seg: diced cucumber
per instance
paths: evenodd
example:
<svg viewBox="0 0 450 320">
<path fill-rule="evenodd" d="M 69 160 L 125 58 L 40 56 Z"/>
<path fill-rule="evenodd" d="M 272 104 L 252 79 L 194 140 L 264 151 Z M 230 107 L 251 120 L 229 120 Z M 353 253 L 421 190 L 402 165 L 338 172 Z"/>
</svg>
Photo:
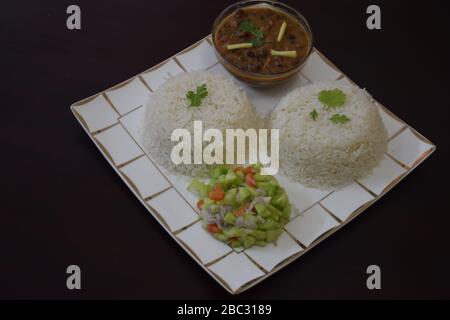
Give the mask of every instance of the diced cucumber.
<svg viewBox="0 0 450 320">
<path fill-rule="evenodd" d="M 245 202 L 251 195 L 250 191 L 246 188 L 240 187 L 238 191 L 238 193 L 236 197 L 236 202 L 239 204 L 241 204 Z"/>
<path fill-rule="evenodd" d="M 250 232 L 250 235 L 254 237 L 255 238 L 257 239 L 255 240 L 265 240 L 266 238 L 266 231 L 259 230 L 255 229 Z"/>
<path fill-rule="evenodd" d="M 263 211 L 260 215 L 261 217 L 266 218 L 270 217 L 272 213 L 269 209 L 268 210 L 266 206 L 266 210 Z"/>
<path fill-rule="evenodd" d="M 279 196 L 283 194 L 286 194 L 285 189 L 280 186 L 279 185 L 276 193 L 276 196 Z"/>
<path fill-rule="evenodd" d="M 271 187 L 271 185 L 267 182 L 257 182 L 256 185 L 257 188 L 266 191 L 266 193 L 268 192 Z"/>
<path fill-rule="evenodd" d="M 281 224 L 279 225 L 285 225 L 289 220 L 289 218 L 285 217 L 280 217 L 279 223 Z"/>
<path fill-rule="evenodd" d="M 278 188 L 277 186 L 271 185 L 269 188 L 267 195 L 271 197 L 273 197 L 275 195 Z"/>
<path fill-rule="evenodd" d="M 228 184 L 226 180 L 226 175 L 220 175 L 217 179 L 217 184 L 219 184 L 223 187 L 225 188 Z"/>
<path fill-rule="evenodd" d="M 291 213 L 291 210 L 292 208 L 290 203 L 289 203 L 284 207 L 283 212 L 283 216 L 287 218 L 289 218 Z"/>
<path fill-rule="evenodd" d="M 282 231 L 283 230 L 280 229 L 276 230 L 268 230 L 267 233 L 266 241 L 268 242 L 272 242 L 276 240 L 278 238 Z"/>
<path fill-rule="evenodd" d="M 266 204 L 267 207 L 270 212 L 275 214 L 279 216 L 282 216 L 283 215 L 282 211 L 281 211 L 275 207 L 269 204 Z"/>
<path fill-rule="evenodd" d="M 262 240 L 257 240 L 255 243 L 255 245 L 261 247 L 265 247 L 267 245 L 266 241 Z"/>
<path fill-rule="evenodd" d="M 271 197 L 275 195 L 277 191 L 278 187 L 275 185 L 270 181 L 271 182 L 257 182 L 257 188 L 264 190 L 266 193 L 266 195 Z"/>
<path fill-rule="evenodd" d="M 249 225 L 253 225 L 256 226 L 257 222 L 258 219 L 253 215 L 248 213 L 246 213 L 243 217 L 243 219 L 247 226 Z"/>
<path fill-rule="evenodd" d="M 258 182 L 257 180 L 256 185 L 256 187 L 260 189 L 266 190 L 268 188 L 269 184 L 268 182 Z"/>
<path fill-rule="evenodd" d="M 208 186 L 212 187 L 216 185 L 217 183 L 217 179 L 215 178 L 211 178 L 208 184 Z"/>
<path fill-rule="evenodd" d="M 203 199 L 204 203 L 203 204 L 203 210 L 207 210 L 210 205 L 214 204 L 214 200 L 213 200 L 208 197 L 207 197 Z"/>
<path fill-rule="evenodd" d="M 238 179 L 242 180 L 243 181 L 245 180 L 245 176 L 243 172 L 241 171 L 237 171 L 236 174 Z"/>
<path fill-rule="evenodd" d="M 263 203 L 257 203 L 255 204 L 255 208 L 257 212 L 257 213 L 262 215 L 263 212 L 267 210 L 265 204 Z"/>
<path fill-rule="evenodd" d="M 271 200 L 271 204 L 281 210 L 283 210 L 288 203 L 288 198 L 286 193 L 284 192 L 280 193 L 279 193 L 272 198 Z"/>
<path fill-rule="evenodd" d="M 225 224 L 226 223 L 232 225 L 234 224 L 236 220 L 236 216 L 231 212 L 227 213 L 224 217 Z"/>
<path fill-rule="evenodd" d="M 244 237 L 243 246 L 246 248 L 248 248 L 255 244 L 256 240 L 254 237 L 248 235 Z"/>
<path fill-rule="evenodd" d="M 275 225 L 275 221 L 271 220 L 266 220 L 266 221 L 258 226 L 258 229 L 261 230 L 268 230 L 272 229 Z"/>
<path fill-rule="evenodd" d="M 225 177 L 225 182 L 228 184 L 232 184 L 236 182 L 237 181 L 237 177 L 236 173 L 232 170 L 229 170 Z"/>
<path fill-rule="evenodd" d="M 225 193 L 225 196 L 222 202 L 225 205 L 235 205 L 236 203 L 236 199 L 237 191 L 239 191 L 235 188 L 233 188 L 229 190 Z"/>
<path fill-rule="evenodd" d="M 226 175 L 228 173 L 229 169 L 226 165 L 218 165 L 216 166 L 215 166 L 212 173 L 212 177 L 217 179 L 218 177 L 222 175 Z"/>
<path fill-rule="evenodd" d="M 245 235 L 245 233 L 244 229 L 236 227 L 230 227 L 230 228 L 223 230 L 223 232 L 228 239 L 231 238 L 238 238 Z"/>
<path fill-rule="evenodd" d="M 194 193 L 203 198 L 207 196 L 210 188 L 209 187 L 209 186 L 196 179 L 193 179 L 189 185 L 187 189 L 190 192 Z"/>
<path fill-rule="evenodd" d="M 228 239 L 227 238 L 222 232 L 218 233 L 214 233 L 213 236 L 218 240 L 224 242 Z"/>
<path fill-rule="evenodd" d="M 258 182 L 267 182 L 271 181 L 271 176 L 269 175 L 261 175 L 260 173 L 256 173 L 254 176 L 255 180 Z"/>
<path fill-rule="evenodd" d="M 255 191 L 257 190 L 248 186 L 243 187 L 247 189 L 247 191 L 249 191 L 252 197 L 257 197 L 259 195 L 257 191 Z"/>
<path fill-rule="evenodd" d="M 272 186 L 280 187 L 280 186 L 277 180 L 272 176 L 269 177 L 271 177 L 270 184 L 274 185 Z"/>
<path fill-rule="evenodd" d="M 272 212 L 270 216 L 270 218 L 274 219 L 273 220 L 278 222 L 280 220 L 280 216 L 276 213 L 274 212 Z"/>
<path fill-rule="evenodd" d="M 280 224 L 279 223 L 275 221 L 270 218 L 268 218 L 265 222 L 259 225 L 258 228 L 261 230 L 272 230 L 276 229 L 281 228 Z"/>
<path fill-rule="evenodd" d="M 252 166 L 258 174 L 259 171 L 260 173 L 260 171 L 262 167 L 261 163 L 255 163 L 257 164 L 253 164 Z"/>
<path fill-rule="evenodd" d="M 230 242 L 231 247 L 236 248 L 242 247 L 243 245 L 241 241 L 237 240 L 234 240 Z"/>
<path fill-rule="evenodd" d="M 209 210 L 212 214 L 216 214 L 220 212 L 221 206 L 217 204 L 214 203 L 209 205 Z"/>
</svg>

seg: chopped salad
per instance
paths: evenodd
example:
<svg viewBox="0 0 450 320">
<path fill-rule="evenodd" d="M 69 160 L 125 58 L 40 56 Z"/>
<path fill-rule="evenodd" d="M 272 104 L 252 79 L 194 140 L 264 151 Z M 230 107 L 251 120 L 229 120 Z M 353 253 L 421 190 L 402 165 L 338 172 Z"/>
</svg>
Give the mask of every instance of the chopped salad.
<svg viewBox="0 0 450 320">
<path fill-rule="evenodd" d="M 254 245 L 263 246 L 276 241 L 283 231 L 283 226 L 288 222 L 291 211 L 291 205 L 285 191 L 273 176 L 260 174 L 260 165 L 254 165 L 246 167 L 233 167 L 225 165 L 219 165 L 213 168 L 208 184 L 194 178 L 187 189 L 200 197 L 197 203 L 197 207 L 200 211 L 204 226 L 209 233 L 217 239 L 227 243 L 233 247 L 242 247 L 247 248 Z"/>
</svg>

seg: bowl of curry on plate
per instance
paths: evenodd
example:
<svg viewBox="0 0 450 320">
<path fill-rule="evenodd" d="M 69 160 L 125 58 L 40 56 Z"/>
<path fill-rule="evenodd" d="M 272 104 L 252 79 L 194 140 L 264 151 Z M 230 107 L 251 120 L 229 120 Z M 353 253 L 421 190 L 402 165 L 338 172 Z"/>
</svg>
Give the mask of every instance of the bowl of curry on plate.
<svg viewBox="0 0 450 320">
<path fill-rule="evenodd" d="M 305 18 L 294 9 L 278 1 L 258 0 L 249 0 L 236 3 L 226 8 L 217 18 L 214 23 L 212 35 L 213 43 L 217 57 L 227 71 L 240 80 L 254 86 L 264 86 L 278 84 L 287 80 L 299 72 L 306 61 L 313 47 L 313 38 L 311 29 Z"/>
</svg>

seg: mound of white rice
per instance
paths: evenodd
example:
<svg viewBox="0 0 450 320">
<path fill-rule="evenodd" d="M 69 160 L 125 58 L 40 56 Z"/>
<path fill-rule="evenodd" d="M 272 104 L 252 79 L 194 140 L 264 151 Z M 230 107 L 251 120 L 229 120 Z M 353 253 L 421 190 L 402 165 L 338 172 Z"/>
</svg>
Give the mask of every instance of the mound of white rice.
<svg viewBox="0 0 450 320">
<path fill-rule="evenodd" d="M 239 88 L 231 79 L 219 74 L 214 74 L 207 72 L 192 72 L 179 75 L 170 79 L 153 94 L 145 107 L 145 114 L 140 130 L 145 149 L 157 163 L 167 169 L 184 175 L 195 176 L 204 176 L 207 172 L 207 165 L 187 164 L 175 165 L 171 160 L 171 152 L 173 147 L 179 143 L 170 141 L 173 130 L 180 128 L 189 129 L 193 140 L 193 122 L 199 120 L 203 121 L 203 131 L 212 128 L 221 130 L 225 140 L 225 129 L 250 128 L 257 128 L 260 124 L 255 112 L 244 91 Z M 208 94 L 199 107 L 189 107 L 189 101 L 186 97 L 187 91 L 194 91 L 203 84 L 207 85 Z M 192 151 L 192 161 L 194 160 Z"/>
<path fill-rule="evenodd" d="M 281 172 L 308 187 L 327 189 L 346 185 L 354 180 L 369 174 L 382 158 L 387 146 L 387 133 L 379 114 L 378 109 L 370 95 L 364 90 L 352 85 L 335 81 L 333 82 L 317 82 L 294 90 L 282 99 L 271 115 L 270 123 L 272 128 L 280 128 L 280 168 Z M 345 105 L 335 108 L 327 108 L 317 97 L 322 90 L 333 90 L 339 88 L 346 96 Z M 329 119 L 336 114 L 346 115 L 351 120 L 345 123 L 334 123 Z M 315 109 L 318 115 L 315 121 L 309 114 Z"/>
</svg>

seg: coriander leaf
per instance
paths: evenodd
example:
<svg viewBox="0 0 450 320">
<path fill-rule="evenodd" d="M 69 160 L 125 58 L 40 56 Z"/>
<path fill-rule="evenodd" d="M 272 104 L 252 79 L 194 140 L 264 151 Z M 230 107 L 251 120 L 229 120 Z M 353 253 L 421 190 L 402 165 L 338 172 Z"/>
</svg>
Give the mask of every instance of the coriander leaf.
<svg viewBox="0 0 450 320">
<path fill-rule="evenodd" d="M 192 91 L 188 91 L 186 95 L 186 98 L 191 101 L 190 102 L 189 107 L 199 107 L 202 103 L 204 98 L 208 95 L 208 91 L 205 83 L 204 85 L 199 86 L 196 88 L 196 92 Z"/>
<path fill-rule="evenodd" d="M 251 41 L 254 47 L 263 45 L 265 43 L 264 39 L 264 35 L 262 31 L 259 29 L 257 27 L 254 23 L 248 20 L 245 20 L 240 23 L 239 29 L 245 32 L 247 32 L 255 36 L 256 38 Z"/>
<path fill-rule="evenodd" d="M 264 38 L 264 35 L 261 30 L 257 28 L 257 27 L 253 22 L 249 20 L 244 20 L 246 21 L 242 21 L 239 27 L 240 30 L 247 32 L 252 34 L 258 38 Z"/>
<path fill-rule="evenodd" d="M 254 39 L 250 41 L 254 47 L 257 47 L 262 45 L 266 43 L 263 38 L 258 38 Z"/>
<path fill-rule="evenodd" d="M 346 95 L 342 91 L 338 89 L 333 89 L 335 90 L 324 90 L 319 93 L 318 98 L 322 103 L 326 105 L 326 109 L 328 110 L 330 108 L 335 108 L 344 105 L 346 100 Z"/>
<path fill-rule="evenodd" d="M 315 108 L 313 111 L 309 113 L 309 115 L 312 119 L 313 120 L 315 121 L 317 119 L 318 115 L 317 111 L 316 110 Z"/>
<path fill-rule="evenodd" d="M 254 23 L 248 20 L 245 20 L 240 23 L 239 29 L 243 30 L 241 31 L 251 32 L 255 27 Z"/>
<path fill-rule="evenodd" d="M 344 124 L 350 121 L 351 119 L 346 116 L 347 115 L 339 114 L 334 114 L 329 120 L 336 124 Z"/>
</svg>

